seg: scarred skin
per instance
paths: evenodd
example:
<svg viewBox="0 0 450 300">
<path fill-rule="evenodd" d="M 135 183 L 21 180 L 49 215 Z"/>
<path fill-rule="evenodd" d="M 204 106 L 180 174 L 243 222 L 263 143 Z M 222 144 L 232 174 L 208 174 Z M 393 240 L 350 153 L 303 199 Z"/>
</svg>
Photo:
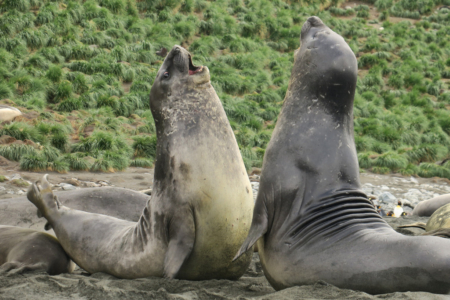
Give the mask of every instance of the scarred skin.
<svg viewBox="0 0 450 300">
<path fill-rule="evenodd" d="M 247 238 L 236 257 L 244 253 L 257 241 L 259 253 L 265 276 L 273 287 L 278 290 L 297 285 L 313 284 L 319 280 L 323 280 L 338 287 L 363 291 L 374 294 L 402 291 L 426 291 L 436 293 L 448 293 L 450 289 L 450 241 L 442 238 L 404 236 L 394 231 L 377 213 L 361 189 L 358 163 L 353 134 L 353 102 L 357 77 L 357 62 L 353 53 L 342 37 L 332 31 L 317 17 L 310 17 L 302 28 L 300 49 L 296 53 L 290 82 L 283 106 L 270 142 L 265 153 L 259 191 L 255 206 L 252 225 Z"/>
<path fill-rule="evenodd" d="M 53 275 L 72 272 L 75 266 L 59 243 L 56 238 L 46 233 L 40 232 L 34 230 L 10 226 L 0 226 L 0 274 L 5 273 L 22 273 L 26 271 L 41 270 Z"/>
<path fill-rule="evenodd" d="M 138 278 L 152 276 L 196 280 L 217 278 L 237 279 L 246 271 L 251 258 L 251 253 L 232 263 L 232 258 L 244 240 L 250 226 L 253 206 L 252 191 L 235 138 L 219 99 L 210 83 L 209 69 L 193 66 L 188 51 L 176 45 L 167 56 L 157 75 L 150 94 L 150 104 L 155 123 L 158 138 L 152 196 L 137 223 L 101 215 L 72 210 L 64 206 L 58 207 L 45 177 L 31 187 L 28 197 L 38 208 L 49 222 L 64 249 L 77 264 L 90 273 L 103 272 L 122 278 Z"/>
</svg>

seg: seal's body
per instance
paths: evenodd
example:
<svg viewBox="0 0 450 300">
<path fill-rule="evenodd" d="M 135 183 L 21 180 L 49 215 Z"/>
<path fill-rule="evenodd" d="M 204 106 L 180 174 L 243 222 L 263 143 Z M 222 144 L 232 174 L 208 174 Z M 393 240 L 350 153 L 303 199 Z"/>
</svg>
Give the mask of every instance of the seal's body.
<svg viewBox="0 0 450 300">
<path fill-rule="evenodd" d="M 450 241 L 431 237 L 408 237 L 395 232 L 378 214 L 366 195 L 362 192 L 359 177 L 359 169 L 353 135 L 353 101 L 357 77 L 357 64 L 355 56 L 342 37 L 332 31 L 317 17 L 312 17 L 303 25 L 301 36 L 301 47 L 297 52 L 289 86 L 283 107 L 270 142 L 265 153 L 259 191 L 255 206 L 252 225 L 247 238 L 236 257 L 248 250 L 258 240 L 258 249 L 265 275 L 272 286 L 277 290 L 297 285 L 312 284 L 320 279 L 339 287 L 374 293 L 385 293 L 399 291 L 425 291 L 445 293 L 450 291 Z M 383 257 L 382 261 L 372 258 Z"/>
<path fill-rule="evenodd" d="M 216 278 L 237 279 L 244 273 L 250 263 L 251 252 L 238 261 L 232 262 L 233 255 L 242 243 L 250 227 L 253 203 L 251 186 L 233 133 L 219 99 L 210 83 L 209 70 L 205 67 L 194 67 L 189 52 L 176 45 L 167 56 L 159 71 L 151 90 L 150 103 L 158 137 L 153 189 L 151 198 L 137 223 L 125 221 L 101 215 L 82 212 L 59 207 L 52 194 L 45 177 L 31 187 L 28 197 L 38 208 L 49 222 L 65 250 L 78 265 L 89 272 L 105 272 L 121 278 L 135 278 L 153 276 L 196 280 Z"/>
<path fill-rule="evenodd" d="M 59 191 L 54 193 L 58 198 L 61 204 L 70 208 L 80 210 L 87 212 L 102 214 L 118 218 L 129 221 L 137 222 L 150 197 L 143 193 L 123 188 L 113 187 L 103 187 L 99 188 L 88 188 L 66 191 Z M 38 218 L 36 211 L 36 207 L 24 196 L 7 199 L 0 199 L 0 225 L 6 225 L 22 227 L 42 231 L 44 230 L 44 225 L 48 222 L 43 218 Z"/>
<path fill-rule="evenodd" d="M 0 122 L 6 121 L 10 121 L 14 119 L 16 117 L 22 115 L 21 111 L 18 109 L 17 108 L 6 105 L 0 105 Z"/>
<path fill-rule="evenodd" d="M 40 270 L 45 271 L 51 275 L 56 275 L 62 273 L 68 273 L 72 272 L 75 266 L 59 243 L 56 238 L 48 234 L 29 229 L 10 226 L 0 226 L 0 273 L 10 272 L 21 273 L 25 271 Z"/>
<path fill-rule="evenodd" d="M 415 206 L 413 211 L 412 214 L 418 216 L 431 216 L 436 210 L 445 205 L 450 203 L 450 194 L 445 194 L 434 198 L 420 202 Z"/>
</svg>

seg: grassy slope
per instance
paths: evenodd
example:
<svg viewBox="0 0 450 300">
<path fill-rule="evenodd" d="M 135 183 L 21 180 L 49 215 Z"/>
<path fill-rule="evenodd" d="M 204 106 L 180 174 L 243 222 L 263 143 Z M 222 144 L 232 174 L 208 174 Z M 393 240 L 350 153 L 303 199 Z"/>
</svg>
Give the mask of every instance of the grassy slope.
<svg viewBox="0 0 450 300">
<path fill-rule="evenodd" d="M 355 137 L 361 167 L 382 173 L 398 171 L 404 174 L 450 177 L 450 164 L 434 164 L 449 157 L 450 131 L 448 79 L 450 75 L 450 48 L 447 41 L 450 31 L 450 11 L 438 7 L 450 4 L 450 0 L 384 0 L 360 2 L 348 9 L 336 1 L 314 1 L 220 0 L 216 1 L 190 0 L 143 1 L 127 0 L 51 1 L 39 0 L 2 0 L 0 4 L 0 95 L 1 103 L 11 104 L 36 117 L 1 126 L 0 133 L 40 143 L 36 146 L 20 145 L 0 147 L 0 155 L 15 160 L 21 159 L 23 169 L 64 171 L 69 169 L 110 171 L 123 169 L 130 165 L 151 166 L 155 148 L 154 123 L 148 108 L 148 93 L 162 59 L 155 52 L 163 47 L 170 49 L 174 44 L 182 44 L 194 54 L 194 63 L 207 65 L 211 70 L 212 82 L 222 101 L 236 135 L 247 168 L 260 165 L 286 90 L 293 61 L 293 50 L 298 48 L 301 26 L 309 15 L 318 15 L 334 30 L 344 36 L 358 57 L 360 72 L 355 107 Z"/>
</svg>

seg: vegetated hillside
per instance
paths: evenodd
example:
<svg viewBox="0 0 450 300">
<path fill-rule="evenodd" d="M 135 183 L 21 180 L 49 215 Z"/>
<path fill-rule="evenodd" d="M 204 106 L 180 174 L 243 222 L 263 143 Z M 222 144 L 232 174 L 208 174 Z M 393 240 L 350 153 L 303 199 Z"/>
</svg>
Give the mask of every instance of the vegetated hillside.
<svg viewBox="0 0 450 300">
<path fill-rule="evenodd" d="M 382 173 L 398 171 L 404 174 L 450 177 L 450 163 L 444 160 L 449 157 L 450 134 L 449 94 L 450 63 L 449 54 L 450 10 L 442 7 L 450 4 L 450 0 L 383 0 L 359 2 L 327 1 L 205 0 L 94 0 L 80 1 L 18 0 L 0 0 L 0 95 L 1 103 L 19 107 L 27 116 L 9 124 L 0 125 L 0 135 L 8 135 L 27 142 L 0 146 L 0 155 L 12 160 L 19 160 L 24 170 L 95 170 L 106 171 L 121 170 L 130 165 L 146 167 L 152 166 L 156 142 L 155 129 L 148 102 L 149 91 L 163 58 L 156 54 L 163 47 L 170 50 L 175 43 L 190 49 L 195 64 L 209 66 L 212 81 L 233 127 L 247 168 L 261 166 L 264 150 L 269 140 L 286 91 L 293 62 L 293 51 L 298 47 L 302 23 L 311 15 L 317 15 L 334 30 L 345 37 L 358 58 L 360 73 L 355 101 L 355 140 L 359 155 L 360 167 Z M 436 161 L 445 161 L 437 166 Z"/>
</svg>

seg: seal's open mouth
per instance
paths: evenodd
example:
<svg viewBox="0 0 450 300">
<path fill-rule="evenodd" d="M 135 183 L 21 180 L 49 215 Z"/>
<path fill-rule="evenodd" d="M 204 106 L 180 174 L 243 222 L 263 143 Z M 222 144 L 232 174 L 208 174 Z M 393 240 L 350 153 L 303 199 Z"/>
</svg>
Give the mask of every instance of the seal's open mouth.
<svg viewBox="0 0 450 300">
<path fill-rule="evenodd" d="M 189 55 L 189 75 L 193 75 L 197 73 L 202 71 L 203 70 L 203 66 L 197 67 L 193 65 L 191 55 Z"/>
</svg>

